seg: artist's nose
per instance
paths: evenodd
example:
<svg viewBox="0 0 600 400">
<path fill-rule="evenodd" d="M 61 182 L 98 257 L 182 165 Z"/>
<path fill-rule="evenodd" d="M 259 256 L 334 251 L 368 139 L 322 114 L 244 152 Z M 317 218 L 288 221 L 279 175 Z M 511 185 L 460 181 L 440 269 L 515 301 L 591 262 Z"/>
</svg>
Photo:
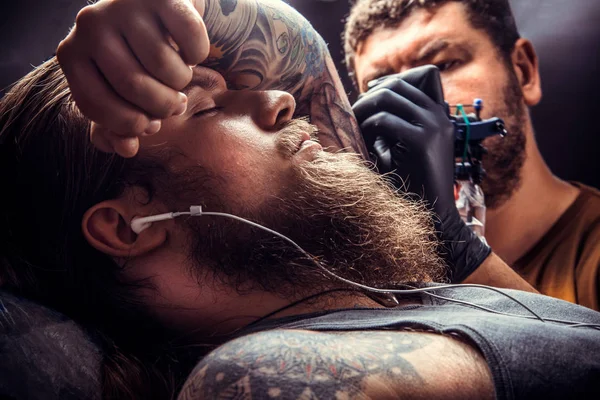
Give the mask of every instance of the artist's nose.
<svg viewBox="0 0 600 400">
<path fill-rule="evenodd" d="M 292 119 L 295 111 L 296 104 L 293 96 L 286 92 L 285 91 L 266 91 L 256 92 L 256 98 L 252 99 L 255 103 L 253 106 L 253 118 L 256 124 L 261 128 L 268 131 L 274 131 L 279 129 L 282 124 Z"/>
</svg>

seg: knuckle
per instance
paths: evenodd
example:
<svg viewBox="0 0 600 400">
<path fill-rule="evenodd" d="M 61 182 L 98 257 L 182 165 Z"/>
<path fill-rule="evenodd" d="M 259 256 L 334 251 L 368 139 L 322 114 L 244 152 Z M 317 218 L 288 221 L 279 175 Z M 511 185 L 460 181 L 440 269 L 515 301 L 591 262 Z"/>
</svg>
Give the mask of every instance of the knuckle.
<svg viewBox="0 0 600 400">
<path fill-rule="evenodd" d="M 77 27 L 82 27 L 86 28 L 90 26 L 95 24 L 97 20 L 97 15 L 98 13 L 96 7 L 93 5 L 88 5 L 80 10 L 77 14 L 75 21 Z"/>
<path fill-rule="evenodd" d="M 369 119 L 365 121 L 364 125 L 365 129 L 370 131 L 378 128 L 385 124 L 386 117 L 386 113 L 380 112 L 370 117 Z"/>
<path fill-rule="evenodd" d="M 391 75 L 386 78 L 384 82 L 385 88 L 391 91 L 399 90 L 397 89 L 403 84 L 403 80 L 398 75 L 400 74 L 395 74 L 397 75 Z"/>
<path fill-rule="evenodd" d="M 373 93 L 371 99 L 371 107 L 374 109 L 378 109 L 384 101 L 386 94 L 386 93 L 385 89 L 379 89 L 378 91 Z"/>
<path fill-rule="evenodd" d="M 385 132 L 397 132 L 396 126 L 397 127 L 396 121 L 395 121 L 397 117 L 387 112 L 381 112 L 375 116 L 375 125 L 380 131 Z"/>
<path fill-rule="evenodd" d="M 62 68 L 66 60 L 70 57 L 71 53 L 72 45 L 72 40 L 70 34 L 69 36 L 61 41 L 57 47 L 56 52 L 56 56 L 58 61 Z"/>
<path fill-rule="evenodd" d="M 385 103 L 389 102 L 393 100 L 395 96 L 395 94 L 391 89 L 386 87 L 382 89 L 382 94 L 381 92 L 380 99 L 381 103 Z"/>
<path fill-rule="evenodd" d="M 199 29 L 202 19 L 200 15 L 189 1 L 181 1 L 173 3 L 173 5 L 176 12 L 180 17 L 183 28 L 188 29 Z M 195 30 L 193 33 L 197 33 Z"/>
<path fill-rule="evenodd" d="M 191 37 L 196 38 L 200 37 L 203 33 L 203 23 L 200 17 L 193 13 L 188 13 L 182 20 L 183 28 L 187 31 L 189 30 Z"/>
<path fill-rule="evenodd" d="M 388 113 L 382 112 L 375 116 L 375 123 L 379 126 L 386 126 L 390 125 L 392 116 Z"/>
</svg>

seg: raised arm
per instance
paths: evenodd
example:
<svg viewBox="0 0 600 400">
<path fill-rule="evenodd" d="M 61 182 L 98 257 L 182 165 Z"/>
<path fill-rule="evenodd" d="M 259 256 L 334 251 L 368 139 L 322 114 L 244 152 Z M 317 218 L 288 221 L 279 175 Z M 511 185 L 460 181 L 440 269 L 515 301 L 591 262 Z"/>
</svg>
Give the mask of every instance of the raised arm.
<svg viewBox="0 0 600 400">
<path fill-rule="evenodd" d="M 82 112 L 93 121 L 91 133 L 94 144 L 104 151 L 114 151 L 129 158 L 137 153 L 139 145 L 138 137 L 159 132 L 162 119 L 185 112 L 187 99 L 180 91 L 191 81 L 192 73 L 189 66 L 201 63 L 217 69 L 225 75 L 234 89 L 276 89 L 291 92 L 297 100 L 297 115 L 308 116 L 321 131 L 322 144 L 332 150 L 348 148 L 366 155 L 365 147 L 347 99 L 323 40 L 300 14 L 280 0 L 101 0 L 80 10 L 74 28 L 58 47 L 57 56 L 76 102 Z"/>
<path fill-rule="evenodd" d="M 225 344 L 202 360 L 190 376 L 179 396 L 179 400 L 258 398 L 297 399 L 481 399 L 494 398 L 494 391 L 491 374 L 482 356 L 472 347 L 449 337 L 439 335 L 413 332 L 378 332 L 318 333 L 306 331 L 277 330 L 248 336 Z"/>
</svg>

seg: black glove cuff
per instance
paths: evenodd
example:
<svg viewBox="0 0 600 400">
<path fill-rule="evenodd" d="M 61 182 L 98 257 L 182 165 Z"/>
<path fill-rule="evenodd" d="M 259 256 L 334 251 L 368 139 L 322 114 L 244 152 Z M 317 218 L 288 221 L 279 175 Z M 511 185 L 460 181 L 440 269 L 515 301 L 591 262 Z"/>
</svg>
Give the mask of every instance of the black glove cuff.
<svg viewBox="0 0 600 400">
<path fill-rule="evenodd" d="M 457 283 L 461 282 L 474 272 L 484 261 L 491 253 L 491 248 L 486 244 L 466 225 L 457 212 L 453 212 L 442 219 L 438 230 L 442 248 L 440 253 L 450 268 L 449 276 L 452 283 Z"/>
</svg>

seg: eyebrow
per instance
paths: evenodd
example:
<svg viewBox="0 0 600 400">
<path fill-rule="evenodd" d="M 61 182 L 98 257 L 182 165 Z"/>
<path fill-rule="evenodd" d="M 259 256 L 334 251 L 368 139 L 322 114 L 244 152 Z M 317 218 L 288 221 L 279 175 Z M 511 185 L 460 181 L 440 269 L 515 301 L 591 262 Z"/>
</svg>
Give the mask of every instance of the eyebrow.
<svg viewBox="0 0 600 400">
<path fill-rule="evenodd" d="M 209 92 L 215 89 L 219 86 L 219 81 L 213 74 L 209 73 L 204 73 L 194 76 L 191 83 L 181 91 L 187 96 L 196 88 L 200 88 L 205 91 Z"/>
<path fill-rule="evenodd" d="M 429 42 L 421 48 L 411 63 L 417 65 L 425 64 L 432 59 L 439 53 L 451 46 L 449 41 L 442 39 L 438 39 Z M 365 78 L 362 82 L 362 87 L 367 89 L 368 82 L 379 77 L 394 74 L 395 70 L 389 67 L 385 67 L 376 70 Z M 459 50 L 464 51 L 463 47 L 458 46 Z"/>
<path fill-rule="evenodd" d="M 450 46 L 449 42 L 445 40 L 434 40 L 436 41 L 430 42 L 426 45 L 420 50 L 415 58 L 414 63 L 418 64 L 431 59 L 437 55 L 440 52 L 446 49 Z"/>
</svg>

